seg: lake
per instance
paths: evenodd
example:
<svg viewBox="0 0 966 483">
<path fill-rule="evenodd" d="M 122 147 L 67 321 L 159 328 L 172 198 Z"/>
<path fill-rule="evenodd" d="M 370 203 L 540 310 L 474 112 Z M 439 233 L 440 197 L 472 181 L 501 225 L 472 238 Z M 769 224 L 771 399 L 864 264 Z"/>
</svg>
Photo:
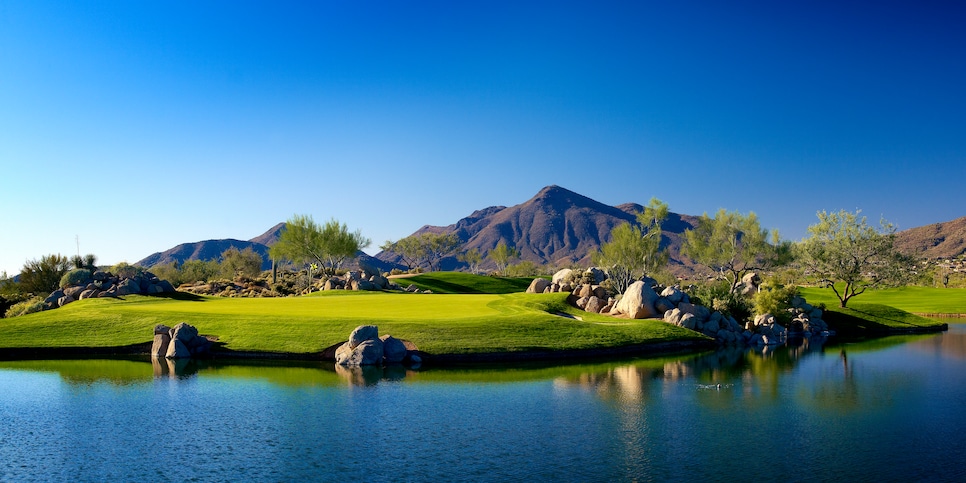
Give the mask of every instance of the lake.
<svg viewBox="0 0 966 483">
<path fill-rule="evenodd" d="M 0 361 L 0 481 L 757 481 L 966 481 L 966 324 L 952 323 L 946 333 L 892 337 L 852 343 L 813 343 L 767 350 L 724 350 L 702 354 L 564 365 L 529 365 L 351 371 L 323 363 L 292 363 L 199 361 L 169 367 L 168 361 L 130 360 Z"/>
</svg>

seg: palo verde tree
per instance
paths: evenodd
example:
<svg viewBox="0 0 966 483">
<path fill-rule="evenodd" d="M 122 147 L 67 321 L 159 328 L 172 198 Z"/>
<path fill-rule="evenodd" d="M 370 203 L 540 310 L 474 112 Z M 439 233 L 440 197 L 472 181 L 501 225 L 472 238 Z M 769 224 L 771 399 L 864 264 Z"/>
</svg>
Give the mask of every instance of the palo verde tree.
<svg viewBox="0 0 966 483">
<path fill-rule="evenodd" d="M 846 307 L 849 300 L 871 288 L 902 285 L 905 274 L 904 268 L 910 262 L 895 249 L 895 226 L 881 218 L 879 228 L 868 225 L 866 217 L 860 217 L 860 210 L 853 212 L 841 210 L 837 213 L 817 212 L 819 222 L 807 228 L 811 236 L 797 245 L 799 260 L 805 270 L 806 276 L 816 277 L 820 283 L 832 289 L 839 300 L 842 308 Z"/>
<path fill-rule="evenodd" d="M 456 233 L 436 233 L 429 232 L 400 239 L 396 242 L 388 241 L 379 248 L 395 253 L 400 256 L 404 264 L 411 270 L 425 265 L 431 271 L 439 269 L 439 261 L 459 248 L 461 241 Z"/>
<path fill-rule="evenodd" d="M 487 253 L 487 258 L 496 264 L 498 273 L 504 276 L 507 276 L 507 269 L 510 264 L 511 260 L 516 259 L 520 257 L 520 252 L 515 247 L 511 247 L 503 240 L 501 240 L 496 247 Z"/>
<path fill-rule="evenodd" d="M 625 222 L 611 230 L 609 241 L 602 244 L 599 250 L 592 255 L 592 259 L 595 264 L 605 268 L 615 290 L 622 294 L 631 283 L 646 274 L 652 273 L 666 265 L 669 257 L 666 249 L 661 248 L 662 229 L 661 224 L 668 216 L 668 205 L 656 198 L 652 198 L 642 213 L 637 214 L 638 227 Z"/>
<path fill-rule="evenodd" d="M 260 274 L 263 261 L 262 257 L 250 247 L 240 250 L 235 247 L 230 247 L 221 254 L 220 270 L 222 276 L 233 279 L 238 276 L 249 278 L 255 278 Z"/>
<path fill-rule="evenodd" d="M 334 275 L 346 259 L 355 256 L 357 252 L 370 245 L 370 240 L 362 235 L 361 231 L 349 232 L 347 226 L 333 219 L 321 226 L 314 222 L 310 215 L 294 215 L 286 224 L 280 234 L 279 239 L 270 249 L 270 257 L 275 260 L 285 259 L 297 263 L 307 264 L 310 277 L 317 267 L 321 267 L 324 273 Z"/>
<path fill-rule="evenodd" d="M 762 228 L 754 212 L 744 215 L 736 211 L 729 212 L 721 208 L 712 219 L 705 213 L 699 218 L 696 228 L 685 231 L 685 239 L 681 251 L 696 262 L 709 268 L 722 279 L 728 281 L 731 285 L 730 293 L 736 293 L 743 277 L 747 272 L 767 270 L 787 263 L 791 257 L 791 243 L 781 241 L 777 231 L 770 231 Z"/>
<path fill-rule="evenodd" d="M 470 273 L 476 273 L 479 269 L 479 265 L 482 261 L 482 256 L 478 249 L 474 248 L 463 253 L 458 256 L 458 260 L 462 262 L 467 264 L 469 269 Z"/>
</svg>

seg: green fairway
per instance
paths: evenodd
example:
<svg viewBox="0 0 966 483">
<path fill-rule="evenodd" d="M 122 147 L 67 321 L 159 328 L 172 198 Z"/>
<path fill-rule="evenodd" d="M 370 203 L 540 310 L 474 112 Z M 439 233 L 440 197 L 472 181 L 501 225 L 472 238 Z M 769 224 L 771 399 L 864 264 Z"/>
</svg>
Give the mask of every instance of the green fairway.
<svg viewBox="0 0 966 483">
<path fill-rule="evenodd" d="M 315 353 L 344 340 L 357 325 L 378 324 L 381 333 L 412 341 L 423 351 L 433 354 L 464 354 L 537 350 L 567 350 L 615 347 L 651 342 L 704 339 L 699 334 L 656 320 L 626 320 L 585 313 L 565 304 L 566 294 L 517 294 L 450 295 L 339 291 L 311 297 L 265 298 L 229 298 L 176 295 L 172 298 L 164 297 L 130 296 L 124 299 L 92 299 L 76 302 L 59 309 L 8 319 L 0 319 L 0 348 L 45 347 L 117 347 L 152 341 L 154 324 L 174 325 L 182 321 L 196 326 L 202 334 L 213 335 L 229 350 L 295 353 Z M 558 312 L 578 314 L 583 320 L 560 316 Z"/>
<path fill-rule="evenodd" d="M 966 289 L 952 288 L 948 289 L 927 287 L 910 286 L 900 288 L 868 291 L 850 300 L 848 305 L 851 307 L 854 303 L 888 305 L 908 312 L 920 314 L 966 314 Z M 801 293 L 813 306 L 823 302 L 830 308 L 839 307 L 839 302 L 831 289 L 808 287 L 801 289 Z"/>
<path fill-rule="evenodd" d="M 406 287 L 411 284 L 423 291 L 428 290 L 438 294 L 502 294 L 526 291 L 533 279 L 525 277 L 501 277 L 478 275 L 459 272 L 433 272 L 414 276 L 396 278 L 392 280 L 402 287 Z"/>
</svg>

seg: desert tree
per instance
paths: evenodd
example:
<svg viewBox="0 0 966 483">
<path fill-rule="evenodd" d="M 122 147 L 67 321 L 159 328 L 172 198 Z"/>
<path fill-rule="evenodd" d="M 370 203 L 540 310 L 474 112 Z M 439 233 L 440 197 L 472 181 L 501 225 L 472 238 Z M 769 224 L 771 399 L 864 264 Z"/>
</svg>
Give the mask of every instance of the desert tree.
<svg viewBox="0 0 966 483">
<path fill-rule="evenodd" d="M 474 248 L 464 252 L 458 256 L 458 260 L 468 265 L 468 270 L 472 273 L 478 272 L 479 266 L 482 261 L 482 256 L 478 249 Z"/>
<path fill-rule="evenodd" d="M 507 268 L 512 260 L 515 259 L 520 258 L 520 252 L 515 247 L 511 247 L 503 240 L 501 240 L 496 247 L 488 252 L 487 257 L 490 260 L 497 266 L 497 272 L 506 277 L 507 272 Z"/>
<path fill-rule="evenodd" d="M 850 299 L 874 288 L 901 285 L 904 281 L 909 260 L 895 249 L 895 225 L 880 218 L 879 228 L 869 225 L 860 210 L 853 212 L 841 210 L 831 213 L 822 210 L 817 213 L 819 222 L 807 228 L 810 236 L 797 245 L 798 256 L 807 276 L 816 278 L 818 282 L 833 290 L 841 305 L 844 309 Z"/>
<path fill-rule="evenodd" d="M 767 270 L 787 263 L 791 257 L 791 244 L 781 240 L 777 231 L 769 231 L 762 228 L 756 214 L 750 211 L 747 216 L 735 211 L 730 212 L 721 208 L 712 219 L 705 213 L 699 219 L 696 227 L 685 231 L 685 240 L 680 251 L 697 263 L 706 266 L 716 273 L 719 278 L 729 281 L 731 294 L 737 292 L 743 276 L 750 272 Z"/>
<path fill-rule="evenodd" d="M 220 270 L 222 276 L 232 279 L 238 276 L 249 278 L 255 278 L 261 273 L 263 261 L 262 257 L 250 247 L 240 250 L 235 247 L 230 247 L 221 254 Z"/>
<path fill-rule="evenodd" d="M 329 274 L 335 274 L 345 260 L 356 255 L 358 251 L 368 246 L 372 242 L 361 234 L 361 231 L 350 232 L 345 224 L 333 219 L 321 226 L 316 223 L 310 215 L 294 215 L 282 230 L 278 240 L 270 249 L 270 257 L 275 260 L 285 259 L 293 262 L 306 264 L 309 276 L 320 267 Z"/>
<path fill-rule="evenodd" d="M 622 294 L 632 282 L 638 278 L 644 267 L 646 255 L 642 230 L 638 227 L 626 222 L 613 228 L 610 233 L 610 240 L 602 244 L 598 250 L 592 256 L 592 263 L 607 270 L 608 278 L 615 291 Z"/>
<path fill-rule="evenodd" d="M 19 283 L 23 292 L 28 293 L 40 294 L 49 293 L 59 288 L 60 281 L 64 274 L 72 267 L 67 257 L 57 254 L 42 256 L 39 260 L 31 260 L 25 263 L 21 271 L 19 278 Z"/>
</svg>

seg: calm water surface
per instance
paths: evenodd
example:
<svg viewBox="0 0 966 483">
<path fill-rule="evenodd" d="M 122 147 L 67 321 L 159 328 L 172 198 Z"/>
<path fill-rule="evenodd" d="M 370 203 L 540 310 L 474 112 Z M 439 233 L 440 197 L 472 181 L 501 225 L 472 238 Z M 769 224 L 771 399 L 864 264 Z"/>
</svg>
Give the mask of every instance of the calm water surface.
<svg viewBox="0 0 966 483">
<path fill-rule="evenodd" d="M 966 480 L 966 325 L 952 323 L 948 332 L 934 335 L 894 337 L 852 344 L 814 344 L 771 351 L 722 351 L 700 355 L 563 366 L 528 366 L 350 372 L 325 364 L 292 365 L 196 363 L 176 367 L 144 361 L 0 361 L 0 481 L 382 481 L 957 481 Z"/>
</svg>

